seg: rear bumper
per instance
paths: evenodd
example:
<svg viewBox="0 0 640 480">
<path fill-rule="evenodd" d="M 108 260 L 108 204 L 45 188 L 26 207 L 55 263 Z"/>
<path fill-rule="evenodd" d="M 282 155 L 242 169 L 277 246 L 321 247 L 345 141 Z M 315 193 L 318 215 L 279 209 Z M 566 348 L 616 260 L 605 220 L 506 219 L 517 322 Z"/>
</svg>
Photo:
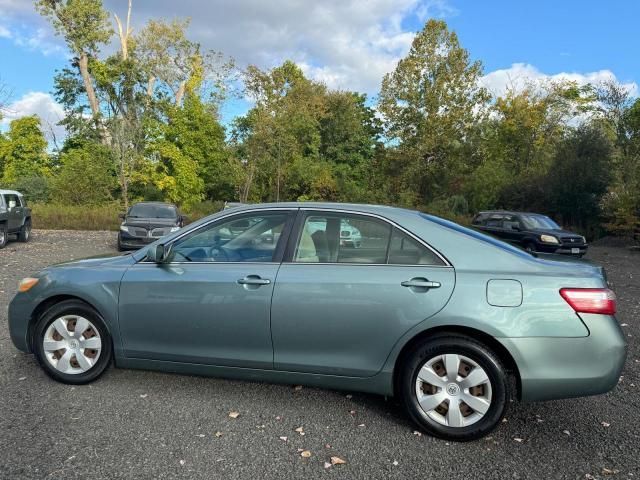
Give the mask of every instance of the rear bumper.
<svg viewBox="0 0 640 480">
<path fill-rule="evenodd" d="M 521 400 L 527 402 L 586 396 L 605 393 L 616 387 L 626 359 L 626 344 L 623 334 L 615 317 L 591 314 L 582 314 L 581 318 L 589 330 L 589 336 L 576 338 L 552 337 L 497 338 L 508 349 L 518 366 L 521 384 Z"/>
</svg>

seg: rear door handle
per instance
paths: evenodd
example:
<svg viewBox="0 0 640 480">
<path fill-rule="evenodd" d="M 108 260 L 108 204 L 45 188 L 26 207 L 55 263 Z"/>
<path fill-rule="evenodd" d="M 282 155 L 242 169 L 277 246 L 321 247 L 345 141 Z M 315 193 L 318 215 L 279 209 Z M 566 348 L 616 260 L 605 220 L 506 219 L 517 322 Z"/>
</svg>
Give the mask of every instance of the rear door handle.
<svg viewBox="0 0 640 480">
<path fill-rule="evenodd" d="M 415 278 L 410 280 L 401 282 L 402 287 L 426 288 L 428 289 L 433 288 L 438 288 L 442 286 L 440 282 L 429 281 L 424 279 Z"/>
<path fill-rule="evenodd" d="M 237 280 L 237 283 L 243 285 L 267 285 L 271 283 L 271 280 L 267 279 L 264 279 L 257 275 L 249 275 L 245 277 Z"/>
</svg>

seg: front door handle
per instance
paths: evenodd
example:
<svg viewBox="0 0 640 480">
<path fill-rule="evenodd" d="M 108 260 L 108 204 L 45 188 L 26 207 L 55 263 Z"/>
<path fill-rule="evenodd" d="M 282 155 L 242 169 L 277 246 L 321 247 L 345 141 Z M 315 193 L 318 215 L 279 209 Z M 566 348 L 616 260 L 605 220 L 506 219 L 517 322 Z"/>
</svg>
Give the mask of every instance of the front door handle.
<svg viewBox="0 0 640 480">
<path fill-rule="evenodd" d="M 426 279 L 422 278 L 413 278 L 413 279 L 406 281 L 401 282 L 401 285 L 404 287 L 423 288 L 428 289 L 441 287 L 441 283 L 439 282 L 430 281 Z"/>
<path fill-rule="evenodd" d="M 264 279 L 257 275 L 249 275 L 245 277 L 237 280 L 237 283 L 243 285 L 267 285 L 271 283 L 271 280 L 267 279 Z"/>
</svg>

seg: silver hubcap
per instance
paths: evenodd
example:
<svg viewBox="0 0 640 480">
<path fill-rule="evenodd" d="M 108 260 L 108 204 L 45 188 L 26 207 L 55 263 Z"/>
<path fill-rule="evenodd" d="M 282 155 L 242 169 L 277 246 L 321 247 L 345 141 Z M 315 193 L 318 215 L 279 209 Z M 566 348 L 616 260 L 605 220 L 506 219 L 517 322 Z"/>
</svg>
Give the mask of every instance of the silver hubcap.
<svg viewBox="0 0 640 480">
<path fill-rule="evenodd" d="M 455 354 L 445 354 L 432 358 L 424 363 L 418 374 L 415 387 L 418 402 L 424 415 L 430 419 L 442 425 L 452 427 L 465 427 L 473 424 L 480 420 L 488 410 L 491 404 L 492 395 L 491 384 L 486 372 L 475 362 L 466 356 Z"/>
<path fill-rule="evenodd" d="M 52 322 L 46 330 L 43 341 L 43 349 L 48 362 L 57 370 L 66 374 L 77 374 L 86 372 L 94 366 L 100 355 L 102 344 L 98 330 L 91 322 L 83 317 L 75 315 L 65 315 Z"/>
</svg>

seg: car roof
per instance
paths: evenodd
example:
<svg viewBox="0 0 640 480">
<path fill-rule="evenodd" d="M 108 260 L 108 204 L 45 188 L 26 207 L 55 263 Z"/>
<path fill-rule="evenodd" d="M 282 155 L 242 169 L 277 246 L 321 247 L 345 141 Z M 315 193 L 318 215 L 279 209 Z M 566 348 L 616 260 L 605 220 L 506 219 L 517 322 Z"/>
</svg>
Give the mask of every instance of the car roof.
<svg viewBox="0 0 640 480">
<path fill-rule="evenodd" d="M 22 196 L 22 194 L 20 192 L 12 190 L 6 190 L 0 189 L 0 194 L 12 194 L 20 196 Z"/>
<path fill-rule="evenodd" d="M 382 214 L 386 212 L 406 212 L 417 213 L 417 211 L 403 208 L 383 205 L 350 203 L 326 202 L 274 202 L 268 203 L 245 204 L 233 207 L 233 212 L 238 212 L 246 210 L 278 208 L 287 208 L 296 209 L 300 208 L 309 209 L 327 209 L 357 211 L 368 213 L 377 213 Z"/>
<path fill-rule="evenodd" d="M 501 214 L 522 215 L 529 215 L 546 216 L 548 215 L 540 213 L 532 212 L 513 211 L 509 210 L 487 210 L 485 211 L 481 211 L 477 213 L 480 214 Z"/>
<path fill-rule="evenodd" d="M 178 207 L 174 204 L 169 202 L 151 201 L 144 201 L 140 202 L 136 202 L 135 204 L 131 205 L 132 207 L 136 205 L 162 205 L 167 206 Z"/>
</svg>

